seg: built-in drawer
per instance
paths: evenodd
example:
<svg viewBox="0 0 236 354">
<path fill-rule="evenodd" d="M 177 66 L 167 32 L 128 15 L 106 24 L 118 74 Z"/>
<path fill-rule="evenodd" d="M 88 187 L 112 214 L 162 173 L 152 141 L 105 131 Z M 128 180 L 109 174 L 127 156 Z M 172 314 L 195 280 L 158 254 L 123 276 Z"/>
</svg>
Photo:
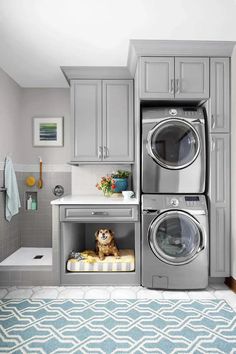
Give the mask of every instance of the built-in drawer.
<svg viewBox="0 0 236 354">
<path fill-rule="evenodd" d="M 60 206 L 60 221 L 90 221 L 138 221 L 138 206 L 126 206 L 128 207 L 120 206 L 121 207 L 113 206 L 106 207 L 96 206 L 97 207 L 89 206 L 87 207 L 83 206 L 74 206 L 68 205 L 70 206 Z"/>
</svg>

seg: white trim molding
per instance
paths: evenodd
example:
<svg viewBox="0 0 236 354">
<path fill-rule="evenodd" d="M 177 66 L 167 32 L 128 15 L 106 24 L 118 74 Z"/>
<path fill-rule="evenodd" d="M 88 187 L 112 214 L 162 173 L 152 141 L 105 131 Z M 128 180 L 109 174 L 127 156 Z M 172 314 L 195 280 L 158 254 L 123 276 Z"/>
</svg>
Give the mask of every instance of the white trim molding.
<svg viewBox="0 0 236 354">
<path fill-rule="evenodd" d="M 136 69 L 138 58 L 142 56 L 192 56 L 196 57 L 200 56 L 213 57 L 231 57 L 236 41 L 209 41 L 187 40 L 130 40 L 128 56 L 127 65 L 128 68 L 132 77 L 134 77 Z"/>
<path fill-rule="evenodd" d="M 84 79 L 94 79 L 92 80 L 99 79 L 131 79 L 133 78 L 130 73 L 128 68 L 124 66 L 116 67 L 117 66 L 106 67 L 108 66 L 100 67 L 96 67 L 90 66 L 92 67 L 82 66 L 61 66 L 61 69 L 65 77 L 69 84 L 71 80 Z"/>
<path fill-rule="evenodd" d="M 64 172 L 71 173 L 72 168 L 71 167 L 69 164 L 43 164 L 43 172 Z M 39 172 L 39 164 L 22 164 L 14 163 L 14 167 L 16 172 Z M 0 170 L 3 170 L 4 168 L 4 162 L 0 162 Z"/>
</svg>

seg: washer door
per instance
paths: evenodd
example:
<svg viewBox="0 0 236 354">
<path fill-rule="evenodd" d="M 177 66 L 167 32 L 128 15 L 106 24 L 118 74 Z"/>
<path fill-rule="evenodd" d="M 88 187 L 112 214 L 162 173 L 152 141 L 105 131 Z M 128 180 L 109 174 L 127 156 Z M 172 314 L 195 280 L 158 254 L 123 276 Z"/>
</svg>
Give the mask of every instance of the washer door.
<svg viewBox="0 0 236 354">
<path fill-rule="evenodd" d="M 156 125 L 149 133 L 147 139 L 147 146 L 148 154 L 161 166 L 166 168 L 175 170 L 184 168 L 192 164 L 197 157 L 199 153 L 200 149 L 200 140 L 198 134 L 192 125 L 187 122 L 177 118 L 176 119 L 170 118 Z"/>
<path fill-rule="evenodd" d="M 185 264 L 194 259 L 199 251 L 203 248 L 203 233 L 197 221 L 192 216 L 185 212 L 174 210 L 168 211 L 160 215 L 154 220 L 149 229 L 149 241 L 152 251 L 158 258 L 167 263 L 172 265 Z"/>
</svg>

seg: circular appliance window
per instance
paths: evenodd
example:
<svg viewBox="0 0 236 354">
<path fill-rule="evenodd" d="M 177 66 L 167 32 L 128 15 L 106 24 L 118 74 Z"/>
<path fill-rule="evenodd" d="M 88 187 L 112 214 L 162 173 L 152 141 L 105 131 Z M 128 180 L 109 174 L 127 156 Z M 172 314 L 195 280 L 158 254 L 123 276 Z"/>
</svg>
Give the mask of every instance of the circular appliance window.
<svg viewBox="0 0 236 354">
<path fill-rule="evenodd" d="M 180 169 L 184 168 L 188 166 L 195 160 L 198 155 L 200 148 L 200 141 L 198 135 L 196 131 L 189 123 L 181 121 L 180 119 L 174 119 L 172 118 L 163 122 L 162 122 L 156 126 L 149 132 L 148 141 L 148 149 L 149 153 L 156 162 L 162 166 L 169 169 Z"/>
<path fill-rule="evenodd" d="M 202 233 L 195 219 L 185 212 L 179 211 L 168 211 L 157 217 L 152 224 L 149 231 L 149 243 L 154 254 L 163 261 L 170 264 L 186 264 L 196 256 L 202 241 Z"/>
</svg>

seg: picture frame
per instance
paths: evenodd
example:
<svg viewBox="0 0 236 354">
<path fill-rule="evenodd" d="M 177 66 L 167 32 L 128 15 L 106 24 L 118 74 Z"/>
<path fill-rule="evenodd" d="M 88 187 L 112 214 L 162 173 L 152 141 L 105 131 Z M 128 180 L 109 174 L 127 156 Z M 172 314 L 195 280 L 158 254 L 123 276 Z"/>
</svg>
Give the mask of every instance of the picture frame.
<svg viewBox="0 0 236 354">
<path fill-rule="evenodd" d="M 33 120 L 33 146 L 38 147 L 59 147 L 63 146 L 63 136 L 64 132 L 63 121 L 63 117 L 34 117 Z"/>
</svg>

